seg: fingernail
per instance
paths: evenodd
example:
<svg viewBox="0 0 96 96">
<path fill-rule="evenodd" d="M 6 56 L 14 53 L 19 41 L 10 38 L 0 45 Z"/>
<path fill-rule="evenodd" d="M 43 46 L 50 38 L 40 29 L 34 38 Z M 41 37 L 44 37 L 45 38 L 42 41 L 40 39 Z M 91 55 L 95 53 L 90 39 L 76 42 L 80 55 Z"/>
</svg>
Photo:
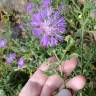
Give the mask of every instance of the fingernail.
<svg viewBox="0 0 96 96">
<path fill-rule="evenodd" d="M 61 90 L 60 90 L 58 94 L 55 96 L 72 96 L 71 92 L 67 89 L 63 89 Z"/>
</svg>

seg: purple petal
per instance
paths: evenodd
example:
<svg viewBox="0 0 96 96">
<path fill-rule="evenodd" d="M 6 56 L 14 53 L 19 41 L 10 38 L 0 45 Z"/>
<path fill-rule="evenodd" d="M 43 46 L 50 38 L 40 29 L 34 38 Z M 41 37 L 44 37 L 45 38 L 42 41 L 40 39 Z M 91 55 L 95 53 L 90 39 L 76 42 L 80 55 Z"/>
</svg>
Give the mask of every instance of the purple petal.
<svg viewBox="0 0 96 96">
<path fill-rule="evenodd" d="M 32 26 L 39 26 L 40 24 L 41 22 L 42 24 L 42 18 L 43 20 L 42 15 L 41 13 L 35 13 L 32 18 L 31 23 Z"/>
<path fill-rule="evenodd" d="M 66 25 L 65 21 L 63 22 L 62 20 L 62 22 L 57 24 L 58 27 L 64 27 L 65 29 Z"/>
<path fill-rule="evenodd" d="M 65 21 L 64 18 L 64 17 L 62 17 L 58 19 L 56 24 L 59 24 L 63 22 L 61 21 Z"/>
<path fill-rule="evenodd" d="M 58 34 L 57 33 L 56 37 L 58 41 L 63 41 L 63 36 L 61 36 Z"/>
<path fill-rule="evenodd" d="M 53 47 L 57 45 L 58 43 L 58 42 L 55 38 L 51 37 L 50 46 Z"/>
<path fill-rule="evenodd" d="M 42 6 L 45 7 L 46 7 L 50 6 L 51 2 L 51 0 L 43 0 Z"/>
<path fill-rule="evenodd" d="M 41 12 L 37 12 L 39 13 L 35 13 L 33 16 L 33 19 L 37 21 L 42 21 L 42 16 Z"/>
<path fill-rule="evenodd" d="M 38 21 L 33 20 L 33 21 L 30 22 L 31 26 L 36 27 L 36 26 L 40 26 L 40 22 Z"/>
<path fill-rule="evenodd" d="M 53 16 L 54 20 L 58 20 L 60 17 L 60 13 L 57 11 L 56 11 Z"/>
<path fill-rule="evenodd" d="M 41 40 L 40 44 L 42 45 L 40 46 L 47 47 L 48 47 L 49 41 L 48 36 L 44 36 Z"/>
<path fill-rule="evenodd" d="M 21 57 L 18 62 L 18 66 L 19 68 L 23 68 L 25 64 L 25 61 L 23 57 Z"/>
<path fill-rule="evenodd" d="M 48 7 L 50 8 L 47 8 L 47 16 L 51 16 L 53 11 L 52 7 Z"/>
<path fill-rule="evenodd" d="M 39 37 L 41 34 L 43 30 L 40 29 L 40 28 L 36 28 L 32 30 L 33 34 L 37 37 Z"/>
<path fill-rule="evenodd" d="M 7 64 L 11 64 L 16 58 L 16 53 L 12 53 L 8 55 L 10 56 L 7 57 L 7 62 L 6 60 Z"/>
<path fill-rule="evenodd" d="M 56 26 L 58 27 L 54 29 L 56 30 L 54 30 L 56 35 L 58 34 L 59 35 L 63 34 L 66 30 L 66 28 L 62 26 Z"/>
<path fill-rule="evenodd" d="M 42 9 L 42 11 L 40 11 L 42 19 L 43 20 L 46 18 L 47 14 L 47 10 Z"/>
<path fill-rule="evenodd" d="M 7 45 L 7 40 L 5 39 L 0 39 L 0 48 L 5 48 Z"/>
</svg>

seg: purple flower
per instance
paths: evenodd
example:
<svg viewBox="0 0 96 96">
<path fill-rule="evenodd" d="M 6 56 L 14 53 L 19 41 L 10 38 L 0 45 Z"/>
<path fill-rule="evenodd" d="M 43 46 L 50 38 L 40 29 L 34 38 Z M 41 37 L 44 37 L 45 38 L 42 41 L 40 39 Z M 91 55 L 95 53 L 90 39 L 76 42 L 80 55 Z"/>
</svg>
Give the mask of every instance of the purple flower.
<svg viewBox="0 0 96 96">
<path fill-rule="evenodd" d="M 18 61 L 18 66 L 19 68 L 23 68 L 25 64 L 25 61 L 23 57 L 21 57 Z"/>
<path fill-rule="evenodd" d="M 7 57 L 7 64 L 11 64 L 16 58 L 16 53 L 12 53 L 8 55 L 10 56 Z"/>
<path fill-rule="evenodd" d="M 32 16 L 30 24 L 31 24 L 32 31 L 35 36 L 40 39 L 40 42 L 41 46 L 46 47 L 50 46 L 53 47 L 57 45 L 57 44 L 63 40 L 63 38 L 62 33 L 63 35 L 66 29 L 66 24 L 65 20 L 63 16 L 61 16 L 61 10 L 57 9 L 59 10 L 54 10 L 54 9 L 51 5 L 51 0 L 43 0 L 42 4 L 36 9 L 38 9 L 37 11 L 32 13 L 31 16 Z M 45 7 L 47 8 L 44 8 Z"/>
<path fill-rule="evenodd" d="M 7 40 L 5 39 L 0 39 L 0 48 L 5 48 L 7 45 Z"/>
</svg>

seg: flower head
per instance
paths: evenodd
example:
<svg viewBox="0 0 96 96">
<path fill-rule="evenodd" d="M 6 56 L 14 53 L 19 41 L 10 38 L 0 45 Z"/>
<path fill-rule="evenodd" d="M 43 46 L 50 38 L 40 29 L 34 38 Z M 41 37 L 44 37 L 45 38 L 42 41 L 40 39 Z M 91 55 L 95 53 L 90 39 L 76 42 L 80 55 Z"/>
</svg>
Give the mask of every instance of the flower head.
<svg viewBox="0 0 96 96">
<path fill-rule="evenodd" d="M 7 45 L 7 40 L 5 39 L 0 39 L 0 48 L 5 48 Z"/>
<path fill-rule="evenodd" d="M 65 20 L 63 16 L 61 16 L 61 11 L 59 10 L 54 10 L 54 9 L 51 5 L 51 0 L 43 0 L 42 4 L 37 8 L 36 12 L 34 12 L 31 14 L 30 15 L 32 16 L 31 21 L 31 25 L 33 34 L 38 38 L 40 39 L 40 42 L 41 46 L 46 47 L 51 46 L 51 47 L 55 46 L 60 42 L 64 39 L 63 38 L 62 34 L 65 32 L 66 26 Z"/>
<path fill-rule="evenodd" d="M 19 68 L 23 68 L 25 64 L 25 61 L 23 57 L 21 57 L 18 62 L 18 66 Z"/>
<path fill-rule="evenodd" d="M 12 53 L 8 55 L 10 56 L 7 57 L 7 64 L 11 64 L 16 58 L 16 53 Z"/>
</svg>

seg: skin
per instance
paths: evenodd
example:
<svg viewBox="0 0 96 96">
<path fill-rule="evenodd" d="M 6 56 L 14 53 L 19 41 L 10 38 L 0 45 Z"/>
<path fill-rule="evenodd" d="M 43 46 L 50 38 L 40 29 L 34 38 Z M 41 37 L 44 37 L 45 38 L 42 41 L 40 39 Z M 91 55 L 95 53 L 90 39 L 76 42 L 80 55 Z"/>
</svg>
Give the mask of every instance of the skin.
<svg viewBox="0 0 96 96">
<path fill-rule="evenodd" d="M 50 57 L 52 58 L 49 58 L 47 62 L 48 62 L 48 64 L 46 63 L 42 64 L 32 76 L 31 78 L 30 76 L 30 78 L 26 84 L 22 89 L 19 95 L 20 96 L 52 96 L 52 95 L 54 92 L 55 91 L 61 87 L 64 83 L 64 79 L 57 75 L 53 75 L 48 77 L 48 76 L 43 73 L 46 72 L 50 67 L 49 65 L 57 61 L 55 57 Z M 67 70 L 64 69 L 64 71 L 63 70 L 64 67 L 63 64 L 67 65 L 66 64 L 66 60 L 65 63 L 62 64 L 63 67 L 62 66 L 62 70 L 60 70 L 61 66 L 60 65 L 57 69 L 61 72 L 61 71 L 66 73 L 65 75 L 70 75 L 71 73 L 75 68 L 78 62 L 77 63 L 78 59 L 74 57 L 75 58 L 73 58 L 68 61 L 67 62 L 69 65 L 69 62 L 72 66 L 75 65 L 75 67 L 72 69 L 71 70 L 69 66 L 69 68 L 71 71 L 70 73 L 70 71 L 68 72 L 68 69 L 65 65 L 65 67 Z"/>
</svg>

